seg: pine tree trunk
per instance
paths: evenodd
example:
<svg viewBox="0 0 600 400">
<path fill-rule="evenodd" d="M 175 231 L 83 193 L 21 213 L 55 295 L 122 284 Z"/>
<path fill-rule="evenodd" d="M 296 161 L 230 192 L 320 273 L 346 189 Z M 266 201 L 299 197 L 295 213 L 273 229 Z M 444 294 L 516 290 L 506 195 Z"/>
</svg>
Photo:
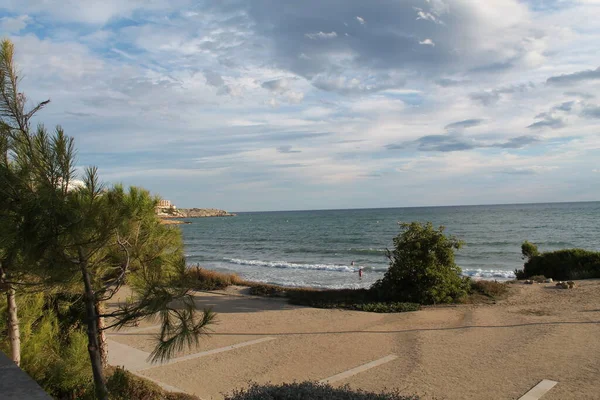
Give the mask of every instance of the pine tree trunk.
<svg viewBox="0 0 600 400">
<path fill-rule="evenodd" d="M 84 285 L 85 293 L 84 300 L 86 308 L 86 316 L 88 343 L 88 349 L 93 373 L 96 395 L 97 400 L 108 400 L 108 393 L 102 365 L 102 359 L 100 351 L 99 341 L 98 318 L 96 312 L 94 291 L 91 284 L 89 272 L 87 269 L 87 264 L 80 255 L 80 263 Z"/>
<path fill-rule="evenodd" d="M 20 355 L 21 345 L 19 323 L 17 311 L 17 307 L 14 287 L 9 286 L 7 293 L 7 303 L 8 319 L 7 324 L 8 332 L 8 336 L 10 340 L 11 352 L 11 358 L 16 365 L 20 365 L 21 358 Z"/>
<path fill-rule="evenodd" d="M 108 366 L 108 351 L 107 340 L 105 332 L 103 328 L 105 327 L 105 321 L 104 317 L 100 316 L 104 311 L 104 307 L 102 303 L 98 302 L 95 305 L 95 309 L 97 317 L 97 325 L 99 332 L 98 338 L 102 367 L 105 368 Z"/>
</svg>

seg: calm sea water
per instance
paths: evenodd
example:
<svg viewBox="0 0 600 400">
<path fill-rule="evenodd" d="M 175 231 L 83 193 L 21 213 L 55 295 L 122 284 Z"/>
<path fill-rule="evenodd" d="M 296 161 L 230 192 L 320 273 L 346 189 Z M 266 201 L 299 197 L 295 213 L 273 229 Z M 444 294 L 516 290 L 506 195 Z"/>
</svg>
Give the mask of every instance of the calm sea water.
<svg viewBox="0 0 600 400">
<path fill-rule="evenodd" d="M 508 279 L 514 277 L 513 270 L 522 267 L 520 245 L 525 239 L 535 243 L 544 251 L 575 247 L 600 251 L 600 202 L 542 204 L 438 207 L 379 209 L 239 213 L 237 217 L 190 219 L 192 224 L 182 226 L 188 263 L 226 272 L 234 272 L 250 280 L 293 286 L 330 287 L 367 287 L 382 276 L 389 265 L 384 250 L 391 247 L 393 237 L 399 233 L 398 222 L 427 221 L 447 227 L 446 232 L 455 235 L 467 244 L 457 252 L 456 260 L 464 275 L 490 279 Z M 363 279 L 358 278 L 358 267 L 364 268 Z"/>
</svg>

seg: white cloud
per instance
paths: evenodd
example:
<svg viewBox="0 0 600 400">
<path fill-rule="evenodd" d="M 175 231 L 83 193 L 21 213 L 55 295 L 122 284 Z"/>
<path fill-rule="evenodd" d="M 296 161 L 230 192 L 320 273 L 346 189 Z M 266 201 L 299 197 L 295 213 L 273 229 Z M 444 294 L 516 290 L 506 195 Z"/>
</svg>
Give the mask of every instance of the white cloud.
<svg viewBox="0 0 600 400">
<path fill-rule="evenodd" d="M 22 15 L 17 17 L 4 17 L 0 18 L 0 33 L 17 33 L 24 29 L 32 19 L 27 15 Z"/>
<path fill-rule="evenodd" d="M 135 59 L 135 57 L 126 52 L 115 48 L 111 48 L 110 50 L 117 54 L 118 54 L 128 59 L 133 60 Z"/>
<path fill-rule="evenodd" d="M 38 14 L 50 15 L 55 21 L 62 21 L 100 25 L 105 23 L 114 18 L 120 17 L 121 18 L 131 17 L 134 11 L 141 9 L 145 11 L 157 11 L 169 9 L 172 5 L 168 0 L 130 0 L 126 1 L 116 0 L 90 1 L 68 0 L 64 0 L 60 3 L 43 0 L 6 0 L 3 4 L 3 8 L 8 10 L 17 12 L 26 10 L 29 15 Z"/>
<path fill-rule="evenodd" d="M 314 40 L 319 39 L 331 39 L 337 37 L 337 33 L 334 31 L 327 33 L 320 31 L 321 32 L 313 33 L 308 33 L 304 35 L 309 38 Z"/>
<path fill-rule="evenodd" d="M 303 101 L 304 97 L 304 93 L 300 92 L 299 92 L 290 91 L 286 93 L 286 97 L 288 101 L 289 102 L 295 104 L 301 103 Z"/>
<path fill-rule="evenodd" d="M 52 98 L 52 102 L 39 116 L 49 126 L 59 123 L 75 136 L 82 164 L 98 164 L 102 174 L 112 180 L 147 186 L 184 206 L 201 197 L 224 208 L 296 208 L 340 206 L 339 191 L 346 193 L 343 205 L 353 207 L 383 205 L 378 195 L 390 180 L 418 195 L 408 197 L 401 190 L 389 189 L 389 202 L 406 205 L 435 197 L 437 202 L 501 202 L 517 200 L 568 200 L 573 187 L 583 196 L 599 197 L 598 189 L 572 181 L 578 173 L 598 173 L 597 98 L 588 94 L 600 91 L 600 81 L 576 81 L 563 85 L 546 85 L 547 78 L 597 69 L 600 61 L 595 51 L 600 30 L 586 19 L 599 15 L 597 7 L 585 4 L 546 13 L 528 8 L 527 3 L 515 0 L 469 1 L 428 0 L 418 11 L 400 3 L 381 10 L 382 4 L 372 4 L 378 22 L 352 0 L 347 0 L 348 15 L 362 15 L 344 29 L 339 17 L 310 11 L 311 0 L 301 3 L 297 20 L 271 8 L 253 9 L 264 0 L 250 2 L 245 10 L 216 6 L 196 15 L 187 0 L 157 0 L 122 3 L 112 1 L 92 7 L 93 15 L 76 4 L 59 15 L 43 1 L 9 0 L 9 11 L 16 15 L 27 13 L 41 33 L 14 36 L 25 91 L 32 101 Z M 466 143 L 462 150 L 442 151 L 434 145 L 388 150 L 387 145 L 449 139 L 448 143 Z M 553 182 L 551 190 L 534 184 L 525 192 L 521 189 L 533 173 Z M 526 129 L 535 122 L 550 122 L 542 113 L 563 122 L 554 129 Z M 445 126 L 481 120 L 486 122 L 450 132 Z M 277 30 L 282 26 L 302 20 L 302 32 Z M 72 33 L 72 21 L 86 26 L 84 36 Z M 135 23 L 125 27 L 107 22 L 130 17 Z M 186 188 L 178 198 L 170 194 L 176 185 Z M 371 28 L 360 29 L 366 17 Z M 493 190 L 480 190 L 483 185 L 493 185 Z M 348 33 L 352 39 L 335 40 Z M 430 48 L 415 49 L 416 42 Z M 575 100 L 571 109 L 563 104 Z M 309 195 L 299 199 L 299 190 Z"/>
<path fill-rule="evenodd" d="M 437 24 L 444 24 L 444 22 L 442 21 L 432 13 L 424 11 L 423 9 L 415 7 L 415 11 L 417 11 L 417 16 L 416 20 L 424 20 L 433 22 Z"/>
</svg>

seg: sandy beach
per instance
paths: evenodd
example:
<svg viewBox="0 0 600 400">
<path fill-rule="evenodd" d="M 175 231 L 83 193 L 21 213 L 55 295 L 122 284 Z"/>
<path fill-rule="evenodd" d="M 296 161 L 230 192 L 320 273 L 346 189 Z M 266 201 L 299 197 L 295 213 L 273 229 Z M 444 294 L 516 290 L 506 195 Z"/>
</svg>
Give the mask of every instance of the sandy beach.
<svg viewBox="0 0 600 400">
<path fill-rule="evenodd" d="M 156 329 L 151 322 L 108 335 L 111 364 L 122 365 L 167 387 L 198 395 L 203 399 L 220 399 L 234 388 L 244 387 L 251 381 L 276 383 L 309 380 L 322 380 L 378 360 L 381 364 L 336 380 L 333 384 L 378 391 L 384 388 L 401 390 L 403 394 L 416 394 L 425 399 L 517 399 L 543 379 L 558 381 L 557 385 L 543 396 L 543 400 L 600 399 L 600 280 L 577 281 L 577 288 L 572 290 L 557 289 L 551 284 L 512 284 L 508 298 L 491 305 L 464 305 L 448 307 L 432 307 L 416 312 L 396 314 L 379 314 L 350 311 L 315 309 L 288 305 L 284 299 L 265 299 L 244 295 L 246 288 L 233 287 L 221 292 L 195 294 L 198 308 L 211 307 L 218 313 L 217 323 L 212 326 L 212 334 L 203 338 L 199 348 L 187 349 L 166 365 L 149 365 L 142 360 L 152 349 L 152 339 Z"/>
</svg>

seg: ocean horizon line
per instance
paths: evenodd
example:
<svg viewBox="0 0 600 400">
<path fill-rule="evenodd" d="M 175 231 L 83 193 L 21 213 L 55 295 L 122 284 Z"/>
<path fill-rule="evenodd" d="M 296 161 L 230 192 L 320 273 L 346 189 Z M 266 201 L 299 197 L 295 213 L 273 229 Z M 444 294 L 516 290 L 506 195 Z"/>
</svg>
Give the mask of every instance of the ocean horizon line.
<svg viewBox="0 0 600 400">
<path fill-rule="evenodd" d="M 465 204 L 443 205 L 404 206 L 392 207 L 370 207 L 348 208 L 334 208 L 312 209 L 297 209 L 275 210 L 268 210 L 228 211 L 237 214 L 262 213 L 302 212 L 340 211 L 356 211 L 379 210 L 406 209 L 420 209 L 443 208 L 476 207 L 512 206 L 545 205 L 574 204 L 596 203 L 600 203 L 600 200 L 586 200 L 584 201 L 561 201 L 512 203 L 499 203 L 477 204 Z"/>
</svg>

